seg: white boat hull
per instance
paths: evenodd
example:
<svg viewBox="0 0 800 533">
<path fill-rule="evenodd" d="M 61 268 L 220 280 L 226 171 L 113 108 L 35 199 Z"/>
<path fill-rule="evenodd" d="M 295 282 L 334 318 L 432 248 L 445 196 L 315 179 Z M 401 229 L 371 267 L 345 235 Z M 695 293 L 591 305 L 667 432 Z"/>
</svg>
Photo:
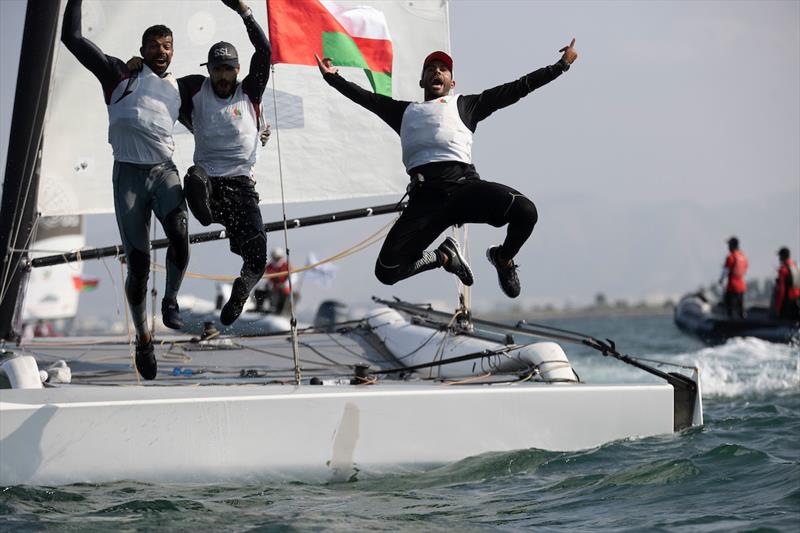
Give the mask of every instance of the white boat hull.
<svg viewBox="0 0 800 533">
<path fill-rule="evenodd" d="M 348 479 L 355 474 L 400 472 L 463 459 L 476 454 L 534 448 L 565 451 L 590 448 L 622 438 L 673 433 L 673 388 L 669 385 L 570 385 L 531 383 L 474 387 L 406 383 L 365 386 L 178 386 L 83 387 L 0 391 L 0 485 L 42 485 L 110 481 L 128 479 L 164 482 L 207 482 L 254 479 L 323 481 Z"/>
</svg>

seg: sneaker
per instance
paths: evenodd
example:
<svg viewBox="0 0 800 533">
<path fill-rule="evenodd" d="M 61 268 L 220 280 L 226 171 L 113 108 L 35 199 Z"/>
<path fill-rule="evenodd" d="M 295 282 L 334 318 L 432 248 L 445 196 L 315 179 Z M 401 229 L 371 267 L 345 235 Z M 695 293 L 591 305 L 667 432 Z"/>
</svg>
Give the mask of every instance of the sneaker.
<svg viewBox="0 0 800 533">
<path fill-rule="evenodd" d="M 494 246 L 487 249 L 486 255 L 490 263 L 496 268 L 498 276 L 498 280 L 501 288 L 504 293 L 511 298 L 515 298 L 520 295 L 521 289 L 520 282 L 517 273 L 518 266 L 512 260 L 510 266 L 501 265 L 497 255 L 501 246 Z"/>
<path fill-rule="evenodd" d="M 177 301 L 174 299 L 165 299 L 162 300 L 162 320 L 164 325 L 168 328 L 178 330 L 183 328 L 184 324 L 180 316 L 180 312 Z"/>
<path fill-rule="evenodd" d="M 472 270 L 464 257 L 462 256 L 459 245 L 452 237 L 448 237 L 439 245 L 438 250 L 446 254 L 449 260 L 443 267 L 446 271 L 456 275 L 465 286 L 471 286 L 474 281 Z"/>
<path fill-rule="evenodd" d="M 221 323 L 226 326 L 230 325 L 238 319 L 249 296 L 249 291 L 247 291 L 241 278 L 237 278 L 234 282 L 229 299 L 222 308 L 220 316 Z"/>
<path fill-rule="evenodd" d="M 142 344 L 137 338 L 135 350 L 135 362 L 137 370 L 143 379 L 147 380 L 151 380 L 155 379 L 157 372 L 157 362 L 154 353 L 154 349 L 152 339 Z"/>
</svg>

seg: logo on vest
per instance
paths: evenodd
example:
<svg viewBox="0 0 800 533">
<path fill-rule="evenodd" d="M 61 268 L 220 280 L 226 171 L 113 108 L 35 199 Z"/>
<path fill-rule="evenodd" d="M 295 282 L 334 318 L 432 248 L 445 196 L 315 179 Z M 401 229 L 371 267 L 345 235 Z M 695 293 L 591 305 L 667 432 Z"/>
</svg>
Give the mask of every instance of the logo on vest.
<svg viewBox="0 0 800 533">
<path fill-rule="evenodd" d="M 242 116 L 242 114 L 241 109 L 237 106 L 238 107 L 234 107 L 232 111 L 232 116 L 236 118 L 238 118 Z"/>
</svg>

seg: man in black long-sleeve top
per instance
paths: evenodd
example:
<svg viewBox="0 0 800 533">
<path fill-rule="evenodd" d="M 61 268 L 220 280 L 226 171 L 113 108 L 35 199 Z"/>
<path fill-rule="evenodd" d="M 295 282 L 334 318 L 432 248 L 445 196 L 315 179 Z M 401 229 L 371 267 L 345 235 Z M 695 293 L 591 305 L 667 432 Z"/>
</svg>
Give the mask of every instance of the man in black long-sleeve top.
<svg viewBox="0 0 800 533">
<path fill-rule="evenodd" d="M 472 136 L 479 122 L 497 110 L 512 104 L 536 89 L 550 82 L 567 70 L 577 57 L 573 41 L 559 51 L 563 54 L 557 63 L 537 70 L 515 81 L 492 88 L 476 95 L 449 95 L 455 84 L 452 73 L 453 63 L 449 55 L 441 51 L 433 52 L 425 59 L 419 86 L 423 88 L 425 101 L 421 103 L 401 101 L 370 92 L 341 77 L 329 58 L 316 60 L 326 82 L 350 99 L 376 114 L 400 135 L 404 166 L 411 178 L 408 206 L 388 234 L 377 259 L 375 273 L 382 283 L 391 284 L 424 271 L 440 267 L 456 275 L 465 286 L 473 284 L 473 275 L 455 240 L 448 236 L 435 250 L 425 250 L 447 227 L 467 223 L 487 223 L 496 227 L 508 226 L 504 243 L 487 249 L 487 257 L 497 271 L 501 290 L 512 299 L 520 294 L 520 284 L 513 259 L 532 232 L 538 218 L 536 206 L 521 193 L 504 185 L 482 180 L 471 161 Z"/>
<path fill-rule="evenodd" d="M 62 41 L 81 63 L 97 77 L 101 84 L 109 115 L 109 140 L 114 154 L 113 188 L 116 217 L 128 268 L 125 289 L 136 332 L 136 368 L 145 379 L 155 379 L 157 366 L 146 317 L 146 288 L 150 267 L 150 248 L 149 231 L 151 211 L 155 213 L 169 241 L 166 263 L 166 283 L 162 307 L 163 322 L 168 328 L 179 329 L 182 325 L 176 299 L 189 259 L 187 208 L 178 172 L 172 160 L 174 149 L 173 128 L 178 117 L 181 102 L 177 80 L 167 71 L 173 55 L 173 37 L 170 29 L 162 25 L 151 26 L 144 31 L 140 50 L 145 65 L 141 72 L 135 74 L 118 58 L 106 55 L 81 33 L 81 0 L 68 0 L 62 28 Z"/>
</svg>

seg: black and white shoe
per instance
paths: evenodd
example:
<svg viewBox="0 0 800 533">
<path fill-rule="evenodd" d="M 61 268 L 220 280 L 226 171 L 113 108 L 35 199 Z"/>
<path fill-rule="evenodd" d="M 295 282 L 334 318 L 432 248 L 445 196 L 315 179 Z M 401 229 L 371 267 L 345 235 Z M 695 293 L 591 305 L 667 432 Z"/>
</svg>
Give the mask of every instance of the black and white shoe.
<svg viewBox="0 0 800 533">
<path fill-rule="evenodd" d="M 178 304 L 175 299 L 168 299 L 166 298 L 162 300 L 162 320 L 164 325 L 168 328 L 178 330 L 183 328 L 184 324 L 180 316 L 180 312 Z"/>
<path fill-rule="evenodd" d="M 233 283 L 230 297 L 222 308 L 220 316 L 221 323 L 226 326 L 230 325 L 238 319 L 249 296 L 249 292 L 239 277 Z"/>
<path fill-rule="evenodd" d="M 463 285 L 467 286 L 471 286 L 474 281 L 472 270 L 466 260 L 461 253 L 460 247 L 457 241 L 451 237 L 447 237 L 440 245 L 437 249 L 448 256 L 448 263 L 442 267 L 447 271 L 457 276 Z"/>
<path fill-rule="evenodd" d="M 505 264 L 501 264 L 497 256 L 501 246 L 494 246 L 487 249 L 486 255 L 488 260 L 497 270 L 499 284 L 503 292 L 510 298 L 516 298 L 521 293 L 521 288 L 517 270 L 518 266 L 512 260 L 509 265 Z"/>
<path fill-rule="evenodd" d="M 157 362 L 154 353 L 154 349 L 152 341 L 142 342 L 137 339 L 135 349 L 135 359 L 136 369 L 143 379 L 148 380 L 152 380 L 156 377 L 157 371 Z"/>
</svg>

